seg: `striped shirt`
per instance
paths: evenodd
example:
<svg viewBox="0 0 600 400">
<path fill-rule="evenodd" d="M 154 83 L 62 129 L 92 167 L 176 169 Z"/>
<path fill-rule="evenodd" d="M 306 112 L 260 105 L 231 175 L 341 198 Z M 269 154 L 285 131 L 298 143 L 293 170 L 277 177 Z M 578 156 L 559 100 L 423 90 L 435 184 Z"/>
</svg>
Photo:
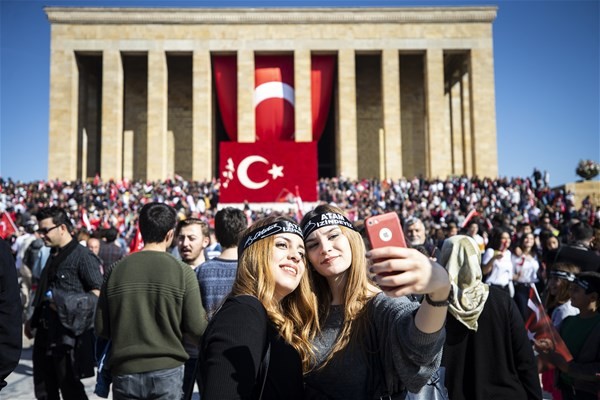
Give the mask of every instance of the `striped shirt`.
<svg viewBox="0 0 600 400">
<path fill-rule="evenodd" d="M 201 291 L 202 303 L 209 320 L 221 304 L 231 291 L 235 278 L 237 270 L 237 260 L 226 260 L 217 257 L 206 261 L 198 267 L 196 273 Z"/>
</svg>

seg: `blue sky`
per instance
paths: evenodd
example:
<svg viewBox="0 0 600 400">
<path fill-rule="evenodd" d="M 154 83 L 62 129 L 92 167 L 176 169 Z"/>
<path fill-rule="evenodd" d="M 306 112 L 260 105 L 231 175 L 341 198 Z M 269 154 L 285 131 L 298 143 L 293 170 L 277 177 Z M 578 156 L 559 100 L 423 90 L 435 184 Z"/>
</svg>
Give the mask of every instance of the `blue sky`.
<svg viewBox="0 0 600 400">
<path fill-rule="evenodd" d="M 49 90 L 49 25 L 42 6 L 144 6 L 229 7 L 292 6 L 354 6 L 497 5 L 499 9 L 494 25 L 494 41 L 498 156 L 500 177 L 530 176 L 534 167 L 550 172 L 550 184 L 554 186 L 578 180 L 574 169 L 581 158 L 600 160 L 600 0 L 579 1 L 394 1 L 390 0 L 252 1 L 248 0 L 192 1 L 110 1 L 0 0 L 0 177 L 26 181 L 47 179 Z"/>
</svg>

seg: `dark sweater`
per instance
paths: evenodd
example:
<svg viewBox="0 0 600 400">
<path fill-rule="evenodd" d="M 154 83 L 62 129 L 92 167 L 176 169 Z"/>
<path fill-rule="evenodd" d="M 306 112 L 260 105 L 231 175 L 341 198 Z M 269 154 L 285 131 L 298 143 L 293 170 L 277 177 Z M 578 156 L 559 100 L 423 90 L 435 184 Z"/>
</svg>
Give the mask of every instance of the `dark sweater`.
<svg viewBox="0 0 600 400">
<path fill-rule="evenodd" d="M 468 329 L 449 313 L 446 327 L 447 337 L 443 352 L 442 365 L 446 367 L 446 386 L 451 400 L 477 400 L 508 399 L 512 400 L 541 399 L 542 397 L 534 354 L 525 329 L 523 321 L 512 299 L 500 289 L 490 286 L 490 293 L 478 321 L 479 325 L 477 332 Z"/>
<path fill-rule="evenodd" d="M 326 365 L 312 370 L 306 377 L 307 385 L 331 399 L 358 400 L 377 398 L 382 394 L 399 394 L 406 388 L 414 392 L 418 392 L 440 365 L 442 347 L 445 336 L 445 329 L 432 333 L 426 333 L 419 331 L 414 322 L 414 316 L 420 304 L 405 297 L 392 298 L 380 293 L 371 300 L 364 318 L 368 321 L 368 332 L 358 332 L 343 351 L 338 354 Z M 322 325 L 320 334 L 315 340 L 317 367 L 325 360 L 334 344 L 342 328 L 344 318 L 342 306 L 331 306 L 330 313 Z"/>
<path fill-rule="evenodd" d="M 141 251 L 128 256 L 114 266 L 104 284 L 99 298 L 96 319 L 96 328 L 97 334 L 112 341 L 108 365 L 114 375 L 140 373 L 178 367 L 189 358 L 183 346 L 183 334 L 187 333 L 199 341 L 207 323 L 204 310 L 201 305 L 200 293 L 196 278 L 192 269 L 165 252 L 153 251 Z"/>
<path fill-rule="evenodd" d="M 202 381 L 202 400 L 257 399 L 263 382 L 262 376 L 259 371 L 267 346 L 267 340 L 271 341 L 270 359 L 262 400 L 275 399 L 303 399 L 302 365 L 298 353 L 279 336 L 275 327 L 268 318 L 265 310 L 259 300 L 251 296 L 229 297 L 211 321 L 203 338 L 202 347 L 200 354 L 200 370 Z"/>
</svg>

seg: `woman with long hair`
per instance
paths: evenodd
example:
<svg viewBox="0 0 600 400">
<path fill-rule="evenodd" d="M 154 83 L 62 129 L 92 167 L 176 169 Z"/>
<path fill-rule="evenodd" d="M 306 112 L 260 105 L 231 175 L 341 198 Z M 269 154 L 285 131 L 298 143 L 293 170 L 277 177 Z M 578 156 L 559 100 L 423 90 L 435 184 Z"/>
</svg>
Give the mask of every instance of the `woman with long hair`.
<svg viewBox="0 0 600 400">
<path fill-rule="evenodd" d="M 450 289 L 448 275 L 443 268 L 415 249 L 386 247 L 371 250 L 367 253 L 361 236 L 339 208 L 329 205 L 320 205 L 305 215 L 301 223 L 309 264 L 309 273 L 318 301 L 318 313 L 319 331 L 314 341 L 316 357 L 305 379 L 308 398 L 358 400 L 378 398 L 404 399 L 407 390 L 417 393 L 439 366 L 445 334 L 444 327 Z M 406 298 L 411 294 L 425 294 L 422 304 Z"/>
<path fill-rule="evenodd" d="M 510 294 L 512 298 L 513 292 L 512 288 L 513 268 L 511 257 L 511 252 L 509 249 L 511 243 L 510 234 L 505 228 L 497 227 L 492 230 L 487 248 L 482 257 L 482 271 L 485 278 L 484 280 L 487 284 L 498 287 Z"/>
<path fill-rule="evenodd" d="M 202 399 L 303 399 L 303 368 L 307 368 L 314 357 L 310 340 L 317 328 L 316 303 L 305 269 L 306 259 L 302 233 L 295 221 L 283 216 L 270 216 L 258 221 L 245 231 L 238 247 L 239 258 L 236 279 L 231 293 L 211 320 L 203 338 L 201 356 Z"/>
<path fill-rule="evenodd" d="M 519 240 L 511 259 L 513 267 L 514 297 L 513 297 L 519 311 L 524 320 L 526 317 L 528 308 L 527 303 L 528 302 L 530 289 L 532 285 L 536 285 L 539 281 L 538 274 L 540 266 L 535 248 L 535 237 L 533 233 L 525 233 Z"/>
</svg>

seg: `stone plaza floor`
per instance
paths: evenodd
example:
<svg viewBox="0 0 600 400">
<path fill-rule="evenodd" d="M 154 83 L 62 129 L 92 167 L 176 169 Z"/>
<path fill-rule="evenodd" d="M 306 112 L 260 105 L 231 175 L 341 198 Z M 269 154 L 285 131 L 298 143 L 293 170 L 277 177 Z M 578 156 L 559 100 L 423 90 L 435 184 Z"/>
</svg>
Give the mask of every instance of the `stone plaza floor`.
<svg viewBox="0 0 600 400">
<path fill-rule="evenodd" d="M 19 364 L 13 373 L 8 376 L 7 381 L 8 385 L 0 391 L 0 400 L 35 400 L 33 383 L 32 354 L 32 342 L 24 337 L 23 342 L 24 346 Z M 96 381 L 96 377 L 93 377 L 82 380 L 89 400 L 99 400 L 104 399 L 93 394 Z M 191 400 L 199 399 L 197 388 Z M 109 395 L 108 399 L 112 399 L 112 395 Z"/>
</svg>

